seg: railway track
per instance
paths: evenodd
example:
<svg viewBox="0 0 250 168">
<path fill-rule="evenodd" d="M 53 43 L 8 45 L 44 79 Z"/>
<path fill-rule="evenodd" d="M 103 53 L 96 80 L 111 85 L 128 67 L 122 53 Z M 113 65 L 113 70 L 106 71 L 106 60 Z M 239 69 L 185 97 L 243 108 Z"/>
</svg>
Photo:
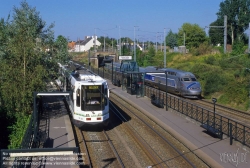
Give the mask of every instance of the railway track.
<svg viewBox="0 0 250 168">
<path fill-rule="evenodd" d="M 84 165 L 90 167 L 113 167 L 115 168 L 120 167 L 124 167 L 123 163 L 111 140 L 105 130 L 101 128 L 96 128 L 92 129 L 91 127 L 87 127 L 91 129 L 85 130 L 80 130 L 79 128 L 75 127 L 76 132 L 78 139 L 79 146 L 83 157 L 82 160 L 84 161 Z"/>
<path fill-rule="evenodd" d="M 225 106 L 218 104 L 216 104 L 215 113 L 227 118 L 231 118 L 230 119 L 247 126 L 250 126 L 250 113 L 242 111 Z M 204 100 L 199 100 L 180 98 L 180 97 L 167 93 L 173 97 L 177 97 L 175 98 L 178 99 L 183 102 L 186 102 L 183 104 L 187 104 L 188 101 L 189 105 L 184 107 L 188 108 L 192 108 L 192 104 L 201 108 L 206 109 L 209 111 L 213 112 L 214 108 L 214 104 L 211 102 Z M 166 99 L 165 96 L 165 92 L 157 90 L 157 89 L 146 86 L 145 89 L 146 96 L 150 98 L 150 94 L 154 93 L 156 96 L 160 95 L 161 99 L 163 99 L 165 103 Z M 170 102 L 169 96 L 168 98 L 168 102 Z"/>
<path fill-rule="evenodd" d="M 127 117 L 118 117 L 122 119 L 124 129 L 130 137 L 132 137 L 134 144 L 141 150 L 136 153 L 141 153 L 139 157 L 141 156 L 140 160 L 144 160 L 140 164 L 147 167 L 153 166 L 154 167 L 209 167 L 203 161 L 198 158 L 195 154 L 182 144 L 182 143 L 172 136 L 165 130 L 155 122 L 153 121 L 142 112 L 121 98 L 117 95 L 111 93 L 110 100 L 115 103 L 118 108 L 126 113 Z M 118 115 L 119 112 L 114 112 Z M 146 163 L 143 163 L 147 161 L 151 161 Z"/>
<path fill-rule="evenodd" d="M 218 104 L 216 104 L 215 107 L 215 112 L 229 118 L 231 118 L 235 120 L 240 123 L 244 124 L 248 126 L 250 126 L 250 113 L 235 109 L 222 105 Z M 194 100 L 195 104 L 196 102 L 197 104 L 207 108 L 213 111 L 214 105 L 213 103 L 206 100 Z"/>
</svg>

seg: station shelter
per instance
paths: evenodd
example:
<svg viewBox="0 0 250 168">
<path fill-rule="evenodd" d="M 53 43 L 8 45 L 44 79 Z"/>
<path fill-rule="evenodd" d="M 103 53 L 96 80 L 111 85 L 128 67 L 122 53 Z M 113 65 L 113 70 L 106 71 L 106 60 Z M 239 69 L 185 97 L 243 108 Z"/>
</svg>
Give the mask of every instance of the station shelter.
<svg viewBox="0 0 250 168">
<path fill-rule="evenodd" d="M 138 97 L 143 97 L 144 95 L 144 73 L 140 72 L 139 71 L 139 67 L 137 64 L 137 62 L 129 60 L 123 60 L 121 63 L 120 71 L 122 74 L 122 82 L 121 80 L 122 86 L 122 90 L 126 90 L 128 94 L 135 95 Z"/>
</svg>

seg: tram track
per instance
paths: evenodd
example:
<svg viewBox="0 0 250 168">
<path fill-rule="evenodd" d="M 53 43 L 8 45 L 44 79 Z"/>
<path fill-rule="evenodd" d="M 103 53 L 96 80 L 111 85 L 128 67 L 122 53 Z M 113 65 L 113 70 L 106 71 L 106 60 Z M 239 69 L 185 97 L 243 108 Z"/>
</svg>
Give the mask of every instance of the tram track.
<svg viewBox="0 0 250 168">
<path fill-rule="evenodd" d="M 146 154 L 146 156 L 152 161 L 151 166 L 162 167 L 209 167 L 178 140 L 172 136 L 165 130 L 142 112 L 128 102 L 117 95 L 111 93 L 110 100 L 131 117 L 131 119 L 123 124 L 129 135 L 135 139 L 135 141 Z"/>
<path fill-rule="evenodd" d="M 97 128 L 93 129 L 89 127 L 90 129 L 86 130 L 82 130 L 76 127 L 75 128 L 78 139 L 80 151 L 84 154 L 83 161 L 84 159 L 84 165 L 90 167 L 120 167 L 124 167 L 124 166 L 121 159 L 112 142 L 112 141 L 105 130 L 101 128 Z"/>
</svg>

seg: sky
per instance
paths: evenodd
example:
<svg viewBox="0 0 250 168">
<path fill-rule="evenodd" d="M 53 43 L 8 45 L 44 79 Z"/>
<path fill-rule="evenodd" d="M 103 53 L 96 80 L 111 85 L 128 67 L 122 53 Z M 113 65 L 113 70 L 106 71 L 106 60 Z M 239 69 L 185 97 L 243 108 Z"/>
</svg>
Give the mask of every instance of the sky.
<svg viewBox="0 0 250 168">
<path fill-rule="evenodd" d="M 166 35 L 171 29 L 173 33 L 177 33 L 184 23 L 198 24 L 203 29 L 218 18 L 216 14 L 219 10 L 219 6 L 222 0 L 25 0 L 33 8 L 40 13 L 40 17 L 45 21 L 48 27 L 51 23 L 55 23 L 54 31 L 55 39 L 58 35 L 62 35 L 70 40 L 75 41 L 79 39 L 83 39 L 87 36 L 97 35 L 98 37 L 103 36 L 111 38 L 129 37 L 133 40 L 135 38 L 141 41 L 163 41 L 164 29 Z M 23 0 L 0 0 L 0 18 L 4 18 L 6 20 L 9 14 L 12 15 L 14 6 L 18 8 Z"/>
</svg>

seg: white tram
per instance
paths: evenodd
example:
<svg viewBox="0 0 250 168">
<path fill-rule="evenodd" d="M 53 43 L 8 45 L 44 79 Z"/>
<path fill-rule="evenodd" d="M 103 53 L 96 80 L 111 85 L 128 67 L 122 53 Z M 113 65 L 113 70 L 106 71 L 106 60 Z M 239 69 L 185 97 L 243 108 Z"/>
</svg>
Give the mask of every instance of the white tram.
<svg viewBox="0 0 250 168">
<path fill-rule="evenodd" d="M 89 70 L 78 64 L 72 62 L 68 65 L 63 65 L 59 64 L 63 78 L 64 78 L 61 83 L 58 79 L 57 81 L 60 84 L 64 91 L 71 91 L 74 93 L 67 98 L 68 105 L 72 115 L 73 124 L 77 126 L 77 127 L 81 127 L 87 124 L 94 125 L 102 124 L 107 125 L 109 120 L 109 90 L 107 81 Z M 77 68 L 72 72 L 72 65 Z"/>
</svg>

